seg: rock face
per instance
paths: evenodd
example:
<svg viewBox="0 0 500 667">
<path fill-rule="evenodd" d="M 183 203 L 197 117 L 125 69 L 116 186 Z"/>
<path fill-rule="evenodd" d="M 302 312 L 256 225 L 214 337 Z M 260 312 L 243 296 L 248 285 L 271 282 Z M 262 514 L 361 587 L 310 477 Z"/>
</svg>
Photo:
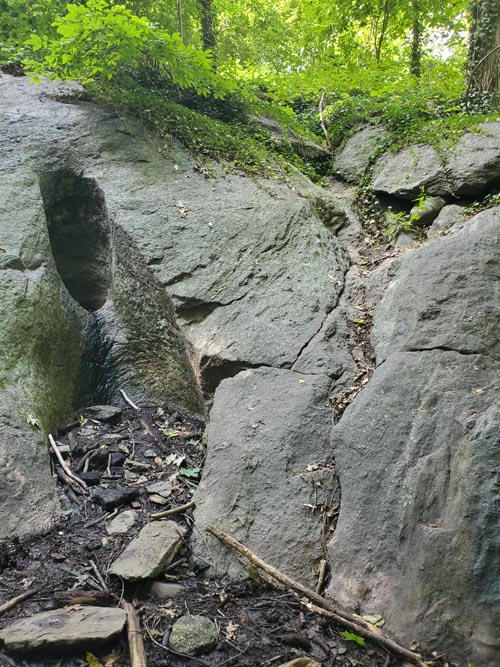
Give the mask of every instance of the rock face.
<svg viewBox="0 0 500 667">
<path fill-rule="evenodd" d="M 57 654 L 66 656 L 72 651 L 90 650 L 103 644 L 119 635 L 124 628 L 126 619 L 125 613 L 122 609 L 86 606 L 78 609 L 74 608 L 62 609 L 37 614 L 28 618 L 16 621 L 0 631 L 0 641 L 9 652 L 27 654 Z"/>
<path fill-rule="evenodd" d="M 373 340 L 379 366 L 367 387 L 349 407 L 332 435 L 343 495 L 338 527 L 329 548 L 332 568 L 331 592 L 343 605 L 361 605 L 363 612 L 381 612 L 393 632 L 407 643 L 413 640 L 434 645 L 462 664 L 464 656 L 479 665 L 496 665 L 500 657 L 500 554 L 497 476 L 500 463 L 498 418 L 500 405 L 496 384 L 500 368 L 498 279 L 500 262 L 500 208 L 479 213 L 463 229 L 408 254 L 393 264 L 395 277 L 375 313 Z"/>
<path fill-rule="evenodd" d="M 335 158 L 334 166 L 340 176 L 348 182 L 357 183 L 361 181 L 370 163 L 371 158 L 375 155 L 377 150 L 387 137 L 388 133 L 386 129 L 381 126 L 370 125 L 357 132 L 349 138 L 345 145 Z"/>
<path fill-rule="evenodd" d="M 207 457 L 202 480 L 194 496 L 196 507 L 194 514 L 196 523 L 200 530 L 212 523 L 240 540 L 271 564 L 277 565 L 288 574 L 310 584 L 314 581 L 313 568 L 322 557 L 325 536 L 323 519 L 319 507 L 331 505 L 336 486 L 334 471 L 330 457 L 331 414 L 327 404 L 330 382 L 327 377 L 301 374 L 286 370 L 262 368 L 243 372 L 234 378 L 223 381 L 217 390 L 209 428 Z M 245 575 L 234 555 L 208 534 L 202 538 L 194 535 L 194 553 L 213 567 L 218 574 L 235 578 Z"/>
<path fill-rule="evenodd" d="M 185 532 L 179 525 L 172 521 L 155 521 L 145 526 L 138 535 L 126 548 L 110 568 L 110 573 L 119 576 L 128 581 L 138 581 L 155 577 L 171 562 L 182 543 L 182 538 Z"/>
<path fill-rule="evenodd" d="M 0 312 L 2 319 L 0 380 L 0 449 L 2 509 L 0 537 L 27 530 L 47 522 L 56 510 L 43 441 L 46 432 L 67 421 L 73 410 L 84 405 L 116 403 L 121 387 L 136 401 L 165 401 L 189 414 L 200 415 L 205 410 L 193 367 L 200 366 L 206 390 L 213 391 L 221 379 L 260 364 L 290 368 L 338 300 L 347 266 L 346 257 L 312 204 L 291 188 L 266 181 L 255 182 L 241 176 L 207 179 L 195 171 L 192 159 L 173 141 L 166 160 L 156 146 L 132 120 L 126 126 L 111 112 L 83 102 L 66 104 L 52 97 L 63 90 L 53 82 L 35 86 L 26 79 L 0 75 L 0 138 L 2 152 L 0 206 L 2 233 Z M 40 433 L 25 422 L 29 414 L 42 423 Z M 192 345 L 187 344 L 175 320 L 172 296 L 179 320 Z"/>
<path fill-rule="evenodd" d="M 375 166 L 373 187 L 376 192 L 383 192 L 404 199 L 412 199 L 419 196 L 423 188 L 427 194 L 440 194 L 447 192 L 447 182 L 444 167 L 441 159 L 433 147 L 425 145 L 415 145 L 394 155 L 383 155 Z"/>
</svg>

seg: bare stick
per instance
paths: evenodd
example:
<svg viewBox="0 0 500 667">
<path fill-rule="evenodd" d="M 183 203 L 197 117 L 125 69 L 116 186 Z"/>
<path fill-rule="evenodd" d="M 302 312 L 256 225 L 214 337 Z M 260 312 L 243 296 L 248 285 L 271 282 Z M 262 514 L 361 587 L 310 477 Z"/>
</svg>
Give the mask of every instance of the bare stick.
<svg viewBox="0 0 500 667">
<path fill-rule="evenodd" d="M 319 607 L 311 603 L 304 605 L 311 611 L 328 618 L 345 627 L 357 634 L 363 637 L 373 641 L 381 645 L 386 649 L 395 655 L 409 660 L 420 667 L 427 667 L 420 655 L 399 645 L 395 642 L 385 635 L 374 632 L 356 623 L 351 622 L 346 619 L 341 617 L 334 613 Z"/>
<path fill-rule="evenodd" d="M 41 590 L 42 590 L 42 587 L 38 587 L 19 595 L 0 605 L 0 616 L 18 604 L 31 597 Z"/>
<path fill-rule="evenodd" d="M 315 591 L 316 593 L 320 594 L 323 587 L 326 574 L 327 570 L 327 561 L 326 559 L 322 559 L 320 565 L 318 580 Z"/>
<path fill-rule="evenodd" d="M 127 395 L 124 390 L 120 389 L 119 391 L 123 398 L 126 403 L 136 411 L 140 411 L 140 409 Z"/>
<path fill-rule="evenodd" d="M 183 505 L 177 507 L 150 515 L 149 518 L 151 520 L 156 520 L 164 518 L 173 516 L 188 510 L 194 507 L 196 502 L 191 501 Z"/>
<path fill-rule="evenodd" d="M 330 144 L 330 140 L 328 134 L 324 121 L 323 114 L 323 106 L 326 94 L 326 87 L 323 87 L 318 109 L 320 120 L 320 124 L 326 139 L 326 142 L 329 149 L 331 148 Z"/>
<path fill-rule="evenodd" d="M 131 667 L 147 667 L 147 661 L 140 624 L 139 618 L 133 605 L 122 599 L 119 606 L 126 612 L 127 620 L 127 632 L 130 656 Z"/>
<path fill-rule="evenodd" d="M 82 527 L 87 528 L 89 528 L 94 526 L 101 522 L 106 520 L 106 521 L 110 520 L 116 516 L 119 512 L 119 509 L 115 509 L 112 513 L 107 513 L 89 522 Z"/>
<path fill-rule="evenodd" d="M 66 475 L 79 485 L 86 491 L 88 490 L 87 484 L 71 471 L 64 460 L 58 448 L 52 435 L 49 433 L 48 437 L 51 447 Z"/>
<path fill-rule="evenodd" d="M 249 549 L 229 535 L 212 526 L 207 526 L 206 530 L 218 539 L 233 548 L 244 556 L 254 565 L 265 572 L 288 588 L 316 603 L 317 607 L 327 611 L 338 624 L 353 630 L 360 635 L 368 637 L 386 648 L 396 655 L 404 657 L 420 667 L 426 667 L 420 655 L 396 644 L 376 627 L 362 619 L 337 608 L 327 600 L 311 589 L 295 581 L 272 566 L 267 564 Z"/>
<path fill-rule="evenodd" d="M 92 560 L 89 560 L 90 564 L 102 588 L 105 593 L 109 593 L 109 588 L 106 583 L 96 563 Z"/>
</svg>

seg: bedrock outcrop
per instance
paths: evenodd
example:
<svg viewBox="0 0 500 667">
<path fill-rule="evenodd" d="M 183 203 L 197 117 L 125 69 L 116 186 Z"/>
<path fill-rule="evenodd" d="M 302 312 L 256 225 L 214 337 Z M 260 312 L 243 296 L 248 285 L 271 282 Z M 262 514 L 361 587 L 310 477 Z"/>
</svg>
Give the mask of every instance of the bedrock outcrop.
<svg viewBox="0 0 500 667">
<path fill-rule="evenodd" d="M 332 566 L 331 594 L 343 604 L 361 607 L 363 612 L 381 613 L 400 640 L 436 646 L 461 664 L 471 663 L 494 666 L 500 658 L 500 556 L 498 500 L 498 472 L 500 468 L 498 374 L 500 369 L 499 328 L 500 208 L 479 213 L 458 231 L 404 255 L 392 264 L 393 279 L 375 312 L 372 338 L 378 365 L 372 379 L 347 410 L 333 433 L 334 453 L 343 493 L 338 527 L 328 549 Z"/>
</svg>

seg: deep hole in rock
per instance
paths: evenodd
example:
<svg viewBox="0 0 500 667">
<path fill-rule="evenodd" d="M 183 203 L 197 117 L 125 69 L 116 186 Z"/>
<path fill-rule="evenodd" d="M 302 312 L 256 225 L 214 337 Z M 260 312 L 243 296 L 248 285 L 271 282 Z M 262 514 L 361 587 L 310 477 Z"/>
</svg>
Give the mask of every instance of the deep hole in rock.
<svg viewBox="0 0 500 667">
<path fill-rule="evenodd" d="M 94 179 L 81 176 L 69 170 L 62 169 L 40 176 L 40 185 L 45 211 L 50 241 L 53 255 L 59 275 L 73 298 L 86 310 L 95 311 L 105 303 L 111 282 L 111 230 L 105 203 L 104 195 Z"/>
</svg>

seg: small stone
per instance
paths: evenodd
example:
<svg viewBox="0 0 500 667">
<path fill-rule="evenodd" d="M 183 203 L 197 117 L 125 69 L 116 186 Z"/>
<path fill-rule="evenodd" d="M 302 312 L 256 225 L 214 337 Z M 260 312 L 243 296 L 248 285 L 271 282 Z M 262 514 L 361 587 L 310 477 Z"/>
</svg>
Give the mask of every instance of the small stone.
<svg viewBox="0 0 500 667">
<path fill-rule="evenodd" d="M 126 460 L 126 456 L 121 452 L 115 452 L 111 453 L 111 458 L 110 462 L 111 466 L 116 467 L 122 466 Z"/>
<path fill-rule="evenodd" d="M 286 663 L 282 663 L 279 667 L 321 667 L 321 664 L 309 658 L 305 657 L 301 657 Z"/>
<path fill-rule="evenodd" d="M 147 486 L 147 492 L 154 494 L 158 494 L 164 498 L 168 498 L 171 494 L 174 489 L 174 481 L 177 475 L 173 475 L 168 479 L 159 481 L 151 484 Z"/>
<path fill-rule="evenodd" d="M 125 470 L 124 473 L 124 477 L 125 481 L 130 482 L 134 482 L 138 481 L 139 477 L 139 473 L 133 472 L 129 470 Z"/>
<path fill-rule="evenodd" d="M 186 615 L 182 617 L 173 625 L 169 641 L 171 647 L 175 650 L 184 654 L 193 656 L 208 652 L 215 647 L 218 641 L 218 634 L 217 629 L 213 622 L 206 617 Z"/>
<path fill-rule="evenodd" d="M 134 526 L 137 520 L 137 512 L 133 510 L 127 510 L 119 514 L 106 524 L 106 530 L 109 535 L 125 534 Z"/>
<path fill-rule="evenodd" d="M 72 607 L 44 612 L 15 622 L 0 631 L 0 642 L 4 643 L 6 650 L 14 652 L 27 654 L 36 652 L 39 656 L 42 650 L 49 653 L 55 650 L 65 649 L 65 656 L 67 651 L 89 650 L 107 642 L 122 632 L 126 619 L 125 613 L 122 609 L 90 606 L 85 606 L 78 608 Z"/>
<path fill-rule="evenodd" d="M 151 502 L 152 502 L 159 505 L 164 505 L 168 503 L 168 499 L 167 499 L 160 495 L 156 494 L 152 494 L 149 498 Z"/>
<path fill-rule="evenodd" d="M 172 583 L 158 582 L 154 582 L 151 586 L 149 590 L 150 595 L 155 597 L 162 598 L 172 598 L 176 597 L 181 594 L 184 590 L 184 586 L 178 584 Z"/>
<path fill-rule="evenodd" d="M 145 472 L 150 472 L 150 465 L 134 460 L 130 459 L 126 459 L 124 466 L 127 470 L 138 473 Z"/>
<path fill-rule="evenodd" d="M 98 405 L 94 406 L 91 406 L 84 408 L 83 413 L 85 417 L 102 421 L 107 421 L 119 417 L 122 413 L 122 409 L 114 406 L 106 405 Z"/>
<path fill-rule="evenodd" d="M 147 458 L 153 458 L 153 460 L 156 456 L 156 452 L 153 449 L 149 449 L 144 452 L 144 456 Z"/>
<path fill-rule="evenodd" d="M 108 488 L 100 488 L 96 490 L 93 496 L 93 500 L 106 510 L 110 510 L 116 507 L 127 503 L 139 496 L 139 491 L 138 489 L 125 486 L 118 486 L 120 487 Z"/>
<path fill-rule="evenodd" d="M 182 538 L 185 533 L 184 529 L 173 521 L 155 521 L 145 526 L 138 535 L 126 548 L 110 568 L 110 573 L 129 581 L 136 581 L 156 577 L 171 562 L 182 543 Z"/>
</svg>

